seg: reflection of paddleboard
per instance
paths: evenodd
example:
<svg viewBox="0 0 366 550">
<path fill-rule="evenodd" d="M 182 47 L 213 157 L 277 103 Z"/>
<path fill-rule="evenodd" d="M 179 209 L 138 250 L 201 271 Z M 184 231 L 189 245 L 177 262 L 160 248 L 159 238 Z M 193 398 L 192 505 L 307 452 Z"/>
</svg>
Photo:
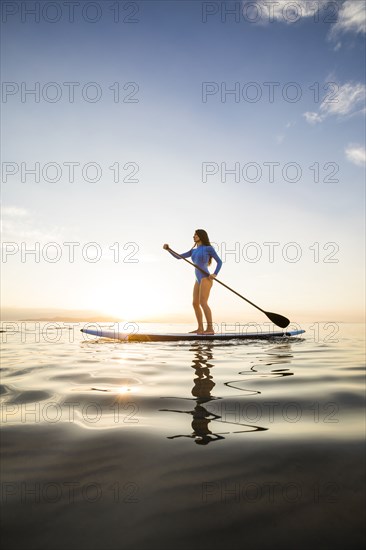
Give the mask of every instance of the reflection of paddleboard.
<svg viewBox="0 0 366 550">
<path fill-rule="evenodd" d="M 81 329 L 81 332 L 102 338 L 107 338 L 125 341 L 174 341 L 213 340 L 217 341 L 222 340 L 271 339 L 285 337 L 297 336 L 304 333 L 304 330 L 288 331 L 235 333 L 217 333 L 213 335 L 185 333 L 124 333 L 117 330 L 89 329 Z"/>
</svg>

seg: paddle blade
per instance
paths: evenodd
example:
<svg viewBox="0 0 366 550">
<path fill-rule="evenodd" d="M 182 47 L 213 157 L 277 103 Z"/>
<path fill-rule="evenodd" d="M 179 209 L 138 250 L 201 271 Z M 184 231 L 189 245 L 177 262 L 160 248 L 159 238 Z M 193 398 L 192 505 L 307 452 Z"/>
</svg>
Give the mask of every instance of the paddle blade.
<svg viewBox="0 0 366 550">
<path fill-rule="evenodd" d="M 290 320 L 283 316 L 275 313 L 269 312 L 264 312 L 269 319 L 276 325 L 282 328 L 286 328 L 290 323 Z"/>
</svg>

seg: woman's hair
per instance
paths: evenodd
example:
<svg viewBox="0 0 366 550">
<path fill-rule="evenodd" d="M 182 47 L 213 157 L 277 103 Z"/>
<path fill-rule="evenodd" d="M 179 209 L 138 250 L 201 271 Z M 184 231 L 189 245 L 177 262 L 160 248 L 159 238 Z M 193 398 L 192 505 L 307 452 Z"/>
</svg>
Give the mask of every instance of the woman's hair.
<svg viewBox="0 0 366 550">
<path fill-rule="evenodd" d="M 202 229 L 196 229 L 196 233 L 200 239 L 203 245 L 208 246 L 212 245 L 211 244 L 209 238 L 209 237 L 206 231 Z"/>
<path fill-rule="evenodd" d="M 207 246 L 211 246 L 211 244 L 209 238 L 209 237 L 206 231 L 202 229 L 196 229 L 195 233 L 197 234 L 203 245 Z M 210 266 L 212 259 L 210 256 L 208 263 Z M 197 244 L 193 245 L 196 246 L 196 245 Z"/>
</svg>

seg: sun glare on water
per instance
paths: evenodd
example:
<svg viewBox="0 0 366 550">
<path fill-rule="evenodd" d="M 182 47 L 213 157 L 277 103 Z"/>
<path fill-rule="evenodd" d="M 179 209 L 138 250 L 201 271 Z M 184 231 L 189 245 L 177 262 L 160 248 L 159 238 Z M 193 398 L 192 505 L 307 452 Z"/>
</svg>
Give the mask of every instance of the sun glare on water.
<svg viewBox="0 0 366 550">
<path fill-rule="evenodd" d="M 118 388 L 117 387 L 117 392 L 119 395 L 123 395 L 129 393 L 136 393 L 138 392 L 138 388 L 133 386 L 122 386 Z"/>
</svg>

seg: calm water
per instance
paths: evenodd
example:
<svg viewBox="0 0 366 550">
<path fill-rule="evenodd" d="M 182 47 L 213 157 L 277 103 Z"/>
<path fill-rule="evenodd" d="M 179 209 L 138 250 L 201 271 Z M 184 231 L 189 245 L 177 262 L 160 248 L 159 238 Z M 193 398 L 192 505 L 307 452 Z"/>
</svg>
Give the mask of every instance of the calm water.
<svg viewBox="0 0 366 550">
<path fill-rule="evenodd" d="M 1 402 L 2 424 L 2 539 L 6 548 L 57 549 L 174 549 L 309 548 L 361 548 L 364 542 L 364 389 L 364 324 L 324 324 L 302 325 L 307 331 L 303 338 L 263 341 L 123 343 L 87 337 L 78 330 L 84 325 L 8 324 L 2 336 Z M 191 330 L 191 325 L 143 325 L 141 329 L 175 332 Z"/>
</svg>

